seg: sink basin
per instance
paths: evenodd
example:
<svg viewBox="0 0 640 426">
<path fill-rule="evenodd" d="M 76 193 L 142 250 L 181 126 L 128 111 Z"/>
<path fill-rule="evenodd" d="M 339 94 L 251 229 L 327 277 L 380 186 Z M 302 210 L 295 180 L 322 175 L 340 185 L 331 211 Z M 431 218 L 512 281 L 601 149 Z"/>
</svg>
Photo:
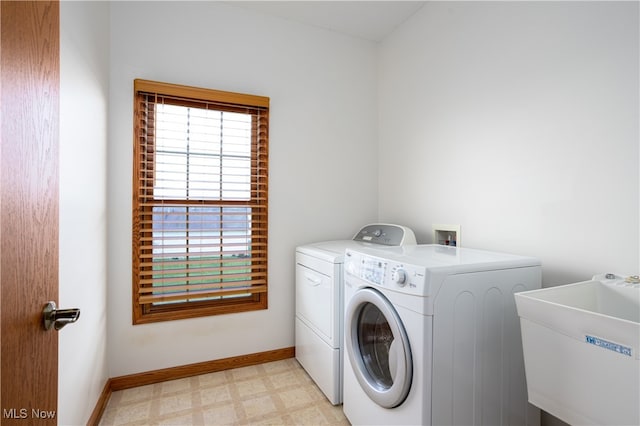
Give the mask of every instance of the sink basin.
<svg viewBox="0 0 640 426">
<path fill-rule="evenodd" d="M 529 402 L 570 424 L 577 425 L 640 425 L 640 284 L 616 275 L 596 275 L 593 280 L 555 287 L 523 292 L 514 294 L 521 326 L 525 369 Z"/>
</svg>

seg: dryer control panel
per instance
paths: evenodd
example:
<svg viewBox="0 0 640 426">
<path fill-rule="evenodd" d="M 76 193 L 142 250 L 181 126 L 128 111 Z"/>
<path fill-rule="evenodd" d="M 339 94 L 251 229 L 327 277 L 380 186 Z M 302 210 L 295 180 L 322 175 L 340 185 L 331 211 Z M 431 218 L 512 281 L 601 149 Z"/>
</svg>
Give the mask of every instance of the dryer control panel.
<svg viewBox="0 0 640 426">
<path fill-rule="evenodd" d="M 345 274 L 352 276 L 369 284 L 404 293 L 418 295 L 426 295 L 428 290 L 426 284 L 427 272 L 425 267 L 383 258 L 362 253 L 352 249 L 347 249 L 345 259 Z"/>
<path fill-rule="evenodd" d="M 412 230 L 404 226 L 391 224 L 371 224 L 364 227 L 354 236 L 353 240 L 375 244 L 391 246 L 415 245 L 416 241 L 415 236 Z"/>
</svg>

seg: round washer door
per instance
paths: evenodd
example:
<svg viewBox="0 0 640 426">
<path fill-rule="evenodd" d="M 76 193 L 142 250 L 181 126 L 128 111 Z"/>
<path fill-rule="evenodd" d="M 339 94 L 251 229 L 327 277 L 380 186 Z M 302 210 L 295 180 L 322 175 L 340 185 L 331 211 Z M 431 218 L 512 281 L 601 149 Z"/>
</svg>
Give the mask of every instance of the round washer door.
<svg viewBox="0 0 640 426">
<path fill-rule="evenodd" d="M 353 296 L 346 309 L 345 320 L 345 343 L 353 371 L 361 387 L 370 398 L 379 405 L 386 408 L 398 407 L 406 398 L 410 390 L 412 379 L 412 355 L 407 335 L 399 316 L 389 300 L 377 290 L 370 288 L 365 288 L 357 291 Z"/>
</svg>

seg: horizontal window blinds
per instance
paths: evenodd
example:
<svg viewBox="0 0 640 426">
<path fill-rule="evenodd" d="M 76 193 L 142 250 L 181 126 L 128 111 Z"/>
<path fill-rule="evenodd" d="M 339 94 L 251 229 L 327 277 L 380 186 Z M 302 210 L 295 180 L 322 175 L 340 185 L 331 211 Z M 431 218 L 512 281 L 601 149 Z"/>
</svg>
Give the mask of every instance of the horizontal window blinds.
<svg viewBox="0 0 640 426">
<path fill-rule="evenodd" d="M 138 305 L 141 315 L 178 308 L 182 310 L 189 306 L 259 304 L 266 306 L 267 277 L 268 143 L 268 98 L 191 88 L 136 80 L 135 89 L 136 128 L 134 178 L 134 305 Z"/>
</svg>

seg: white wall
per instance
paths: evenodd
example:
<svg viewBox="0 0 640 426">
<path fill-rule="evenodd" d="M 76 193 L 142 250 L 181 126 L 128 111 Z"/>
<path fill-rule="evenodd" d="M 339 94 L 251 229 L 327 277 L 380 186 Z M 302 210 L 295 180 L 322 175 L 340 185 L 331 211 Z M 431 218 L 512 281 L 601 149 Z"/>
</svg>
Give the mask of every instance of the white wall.
<svg viewBox="0 0 640 426">
<path fill-rule="evenodd" d="M 294 249 L 298 244 L 325 239 L 350 238 L 361 224 L 376 220 L 377 209 L 376 92 L 376 60 L 374 44 L 291 22 L 257 14 L 220 2 L 112 2 L 111 7 L 111 53 L 109 167 L 109 347 L 110 377 L 294 346 Z M 270 135 L 270 185 L 269 310 L 143 325 L 131 326 L 131 287 L 132 87 L 134 78 L 139 78 L 267 96 L 271 98 Z"/>
<path fill-rule="evenodd" d="M 107 320 L 106 316 L 107 290 L 107 238 L 106 167 L 107 128 L 109 19 L 107 2 L 60 2 L 60 54 L 61 58 L 60 117 L 60 217 L 59 304 L 61 308 L 79 307 L 82 311 L 78 322 L 59 331 L 59 380 L 58 423 L 62 425 L 86 424 L 108 378 L 108 362 L 106 355 Z"/>
<path fill-rule="evenodd" d="M 542 259 L 544 286 L 589 279 L 593 274 L 607 272 L 640 273 L 639 234 L 639 65 L 638 2 L 430 2 L 381 44 L 379 64 L 379 135 L 380 167 L 379 212 L 381 220 L 407 224 L 415 229 L 420 243 L 432 242 L 432 224 L 460 224 L 463 246 L 505 251 L 536 256 Z"/>
</svg>

